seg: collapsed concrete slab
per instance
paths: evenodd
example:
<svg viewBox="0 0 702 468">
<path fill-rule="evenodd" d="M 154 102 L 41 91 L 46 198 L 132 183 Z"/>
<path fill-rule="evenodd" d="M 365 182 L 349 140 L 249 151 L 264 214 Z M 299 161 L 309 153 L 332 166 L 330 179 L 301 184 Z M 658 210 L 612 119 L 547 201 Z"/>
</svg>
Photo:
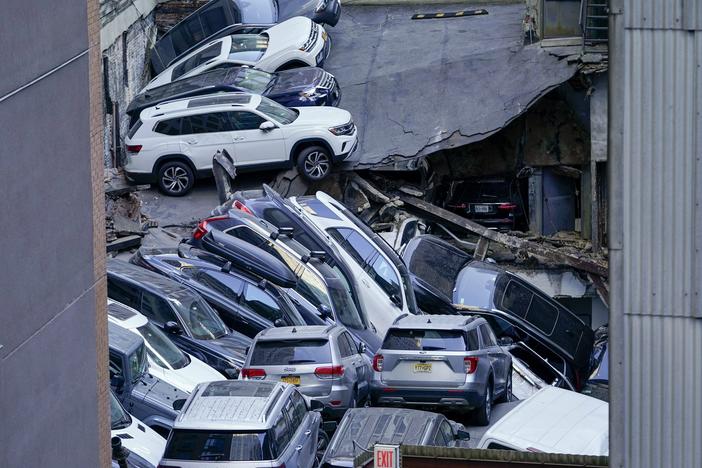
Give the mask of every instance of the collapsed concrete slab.
<svg viewBox="0 0 702 468">
<path fill-rule="evenodd" d="M 410 17 L 421 10 L 449 11 L 451 6 L 347 6 L 341 22 L 331 31 L 334 49 L 325 67 L 339 79 L 343 94 L 340 106 L 351 111 L 359 129 L 360 142 L 354 167 L 412 168 L 416 158 L 441 150 L 477 142 L 497 132 L 526 110 L 541 97 L 574 75 L 578 66 L 541 49 L 538 45 L 524 46 L 522 23 L 525 8 L 521 5 L 496 5 L 486 7 L 490 14 L 476 17 L 413 21 Z"/>
</svg>

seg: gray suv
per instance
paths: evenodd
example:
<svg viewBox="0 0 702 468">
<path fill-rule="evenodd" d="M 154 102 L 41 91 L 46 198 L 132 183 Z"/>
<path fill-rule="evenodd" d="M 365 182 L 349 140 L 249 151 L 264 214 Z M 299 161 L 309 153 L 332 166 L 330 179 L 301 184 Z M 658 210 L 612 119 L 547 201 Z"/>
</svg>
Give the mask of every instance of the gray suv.
<svg viewBox="0 0 702 468">
<path fill-rule="evenodd" d="M 370 386 L 373 405 L 407 405 L 448 407 L 463 410 L 475 410 L 476 423 L 482 425 L 489 424 L 493 401 L 498 397 L 503 400 L 511 400 L 512 378 L 512 356 L 501 348 L 485 319 L 475 316 L 435 315 L 414 316 L 406 315 L 398 318 L 388 330 L 381 348 L 373 359 L 374 376 Z"/>
<path fill-rule="evenodd" d="M 371 375 L 370 361 L 364 354 L 366 348 L 362 343 L 357 346 L 348 331 L 343 327 L 336 325 L 325 326 L 303 326 L 270 328 L 259 333 L 253 341 L 239 379 L 255 379 L 285 382 L 299 387 L 300 392 L 310 399 L 316 400 L 324 404 L 324 414 L 333 417 L 341 417 L 346 410 L 367 401 Z"/>
<path fill-rule="evenodd" d="M 234 467 L 271 467 L 311 468 L 316 462 L 317 439 L 320 428 L 321 416 L 307 405 L 304 399 L 294 387 L 278 382 L 258 382 L 229 380 L 199 384 L 185 403 L 169 435 L 164 455 L 158 467 L 163 468 L 189 468 L 213 465 L 219 468 Z"/>
</svg>

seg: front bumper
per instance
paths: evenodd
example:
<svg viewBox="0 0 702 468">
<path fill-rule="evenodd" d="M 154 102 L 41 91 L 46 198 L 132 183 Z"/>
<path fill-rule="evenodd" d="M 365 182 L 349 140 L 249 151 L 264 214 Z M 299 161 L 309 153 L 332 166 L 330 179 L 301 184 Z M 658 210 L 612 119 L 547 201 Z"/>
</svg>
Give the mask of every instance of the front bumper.
<svg viewBox="0 0 702 468">
<path fill-rule="evenodd" d="M 324 35 L 326 35 L 326 39 L 323 40 L 323 45 L 321 50 L 317 53 L 316 58 L 316 63 L 319 68 L 323 67 L 325 61 L 328 57 L 330 53 L 331 45 L 331 37 L 325 31 Z"/>
<path fill-rule="evenodd" d="M 336 154 L 333 155 L 332 160 L 333 164 L 338 164 L 345 161 L 349 160 L 351 156 L 357 149 L 358 146 L 357 129 L 354 135 L 354 139 L 347 142 L 342 147 L 342 153 Z M 350 147 L 348 151 L 345 150 Z"/>
<path fill-rule="evenodd" d="M 479 407 L 483 404 L 485 396 L 485 386 L 478 383 L 469 383 L 457 388 L 404 388 L 392 387 L 376 382 L 372 382 L 370 392 L 373 405 L 412 406 L 422 406 L 456 408 L 471 410 Z"/>
</svg>

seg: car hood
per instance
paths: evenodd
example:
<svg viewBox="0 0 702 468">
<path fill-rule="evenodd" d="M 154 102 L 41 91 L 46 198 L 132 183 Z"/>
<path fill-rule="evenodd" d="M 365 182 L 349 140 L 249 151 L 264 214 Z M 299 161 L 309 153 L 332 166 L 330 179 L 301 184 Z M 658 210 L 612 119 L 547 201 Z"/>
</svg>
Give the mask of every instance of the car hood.
<svg viewBox="0 0 702 468">
<path fill-rule="evenodd" d="M 167 369 L 156 366 L 152 364 L 149 371 L 160 379 L 187 393 L 191 393 L 197 384 L 211 381 L 224 380 L 224 376 L 216 370 L 193 356 L 189 355 L 191 362 L 185 367 L 178 369 Z"/>
<path fill-rule="evenodd" d="M 323 69 L 315 67 L 304 67 L 278 72 L 273 86 L 266 92 L 266 96 L 273 99 L 276 95 L 282 95 L 290 93 L 298 93 L 315 87 L 320 84 L 326 73 Z"/>
<path fill-rule="evenodd" d="M 303 46 L 310 34 L 312 26 L 316 26 L 309 18 L 303 17 L 295 17 L 276 25 L 268 29 L 264 32 L 269 38 L 268 47 L 263 57 L 268 57 L 290 49 L 296 49 Z"/>
<path fill-rule="evenodd" d="M 207 340 L 207 346 L 214 351 L 218 352 L 227 356 L 234 360 L 238 365 L 243 366 L 246 356 L 246 348 L 250 346 L 252 342 L 252 340 L 244 335 L 237 332 L 232 332 L 227 335 L 214 340 Z"/>
<path fill-rule="evenodd" d="M 241 22 L 244 24 L 257 24 L 276 23 L 278 20 L 278 13 L 277 2 L 273 0 L 238 0 L 237 3 L 240 10 L 242 18 Z"/>
<path fill-rule="evenodd" d="M 324 126 L 331 127 L 345 124 L 352 120 L 351 114 L 345 110 L 333 107 L 302 107 L 294 109 L 299 113 L 298 118 L 289 126 Z"/>
<path fill-rule="evenodd" d="M 132 416 L 132 422 L 128 427 L 121 429 L 111 431 L 111 437 L 121 437 L 122 445 L 153 465 L 157 466 L 165 450 L 166 440 L 138 419 Z"/>
</svg>

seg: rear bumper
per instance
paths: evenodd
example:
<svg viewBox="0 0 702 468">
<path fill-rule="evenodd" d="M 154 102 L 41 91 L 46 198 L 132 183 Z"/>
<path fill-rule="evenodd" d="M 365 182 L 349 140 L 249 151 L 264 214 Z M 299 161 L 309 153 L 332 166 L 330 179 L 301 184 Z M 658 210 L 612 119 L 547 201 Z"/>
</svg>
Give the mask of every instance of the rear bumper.
<svg viewBox="0 0 702 468">
<path fill-rule="evenodd" d="M 341 418 L 349 406 L 352 396 L 352 389 L 344 385 L 333 385 L 331 392 L 327 395 L 320 396 L 318 395 L 307 395 L 303 386 L 298 388 L 305 397 L 310 400 L 315 400 L 324 404 L 323 414 L 330 417 L 337 418 Z"/>
<path fill-rule="evenodd" d="M 125 177 L 129 182 L 137 184 L 147 184 L 154 183 L 156 178 L 152 173 L 140 173 L 130 172 L 125 170 L 124 173 Z"/>
<path fill-rule="evenodd" d="M 483 403 L 485 396 L 485 386 L 477 383 L 469 383 L 457 388 L 435 388 L 437 389 L 391 387 L 374 381 L 371 385 L 371 398 L 373 405 L 429 406 L 438 407 L 458 407 L 468 410 L 480 407 Z"/>
</svg>

